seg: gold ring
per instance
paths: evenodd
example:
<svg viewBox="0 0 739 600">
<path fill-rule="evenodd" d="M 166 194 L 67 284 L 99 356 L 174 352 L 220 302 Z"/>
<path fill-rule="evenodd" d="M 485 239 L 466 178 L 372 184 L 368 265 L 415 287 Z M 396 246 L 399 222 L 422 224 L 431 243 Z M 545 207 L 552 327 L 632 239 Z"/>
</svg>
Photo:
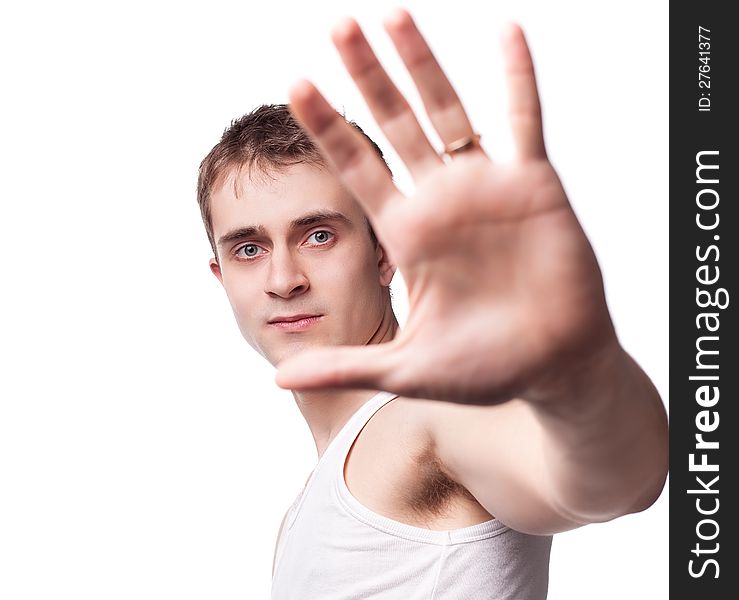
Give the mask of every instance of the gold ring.
<svg viewBox="0 0 739 600">
<path fill-rule="evenodd" d="M 445 145 L 443 153 L 441 153 L 451 157 L 453 154 L 466 151 L 476 146 L 480 147 L 479 141 L 482 135 L 475 133 L 473 135 L 464 137 L 454 141 L 449 144 Z"/>
</svg>

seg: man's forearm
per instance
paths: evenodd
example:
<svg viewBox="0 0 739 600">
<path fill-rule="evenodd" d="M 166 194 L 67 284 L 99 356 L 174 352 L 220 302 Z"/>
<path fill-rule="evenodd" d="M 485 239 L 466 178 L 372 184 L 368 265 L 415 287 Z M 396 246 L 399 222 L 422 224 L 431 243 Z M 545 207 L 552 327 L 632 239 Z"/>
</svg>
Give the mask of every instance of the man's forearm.
<svg viewBox="0 0 739 600">
<path fill-rule="evenodd" d="M 668 466 L 668 431 L 666 414 L 657 391 L 641 367 L 617 344 L 614 349 L 582 367 L 580 371 L 551 389 L 548 397 L 531 405 L 544 430 L 543 450 L 557 509 L 565 516 L 582 523 L 604 521 L 629 513 L 643 510 L 654 502 L 663 488 Z"/>
</svg>

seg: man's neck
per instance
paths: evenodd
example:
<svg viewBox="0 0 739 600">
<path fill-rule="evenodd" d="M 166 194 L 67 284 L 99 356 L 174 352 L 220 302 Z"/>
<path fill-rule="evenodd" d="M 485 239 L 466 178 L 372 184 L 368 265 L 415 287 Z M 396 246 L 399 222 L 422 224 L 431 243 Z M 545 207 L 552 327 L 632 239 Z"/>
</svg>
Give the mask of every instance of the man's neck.
<svg viewBox="0 0 739 600">
<path fill-rule="evenodd" d="M 324 391 L 303 393 L 299 396 L 294 393 L 297 404 L 307 422 L 315 442 L 319 461 L 330 443 L 355 412 L 378 391 L 372 390 L 351 390 Z"/>
<path fill-rule="evenodd" d="M 380 390 L 355 389 L 332 389 L 301 392 L 292 390 L 297 405 L 306 420 L 315 441 L 319 461 L 328 446 L 342 428 L 356 411 Z M 388 307 L 379 326 L 367 344 L 376 344 L 388 342 L 394 338 L 398 330 L 399 326 L 392 309 Z"/>
</svg>

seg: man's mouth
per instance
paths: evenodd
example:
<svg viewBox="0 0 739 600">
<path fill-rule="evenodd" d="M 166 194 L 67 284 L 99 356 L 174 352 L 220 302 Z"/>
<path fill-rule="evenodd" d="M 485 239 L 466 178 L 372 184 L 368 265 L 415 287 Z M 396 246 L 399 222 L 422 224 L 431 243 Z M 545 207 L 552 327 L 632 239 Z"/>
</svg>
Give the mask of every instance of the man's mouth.
<svg viewBox="0 0 739 600">
<path fill-rule="evenodd" d="M 323 315 L 317 315 L 299 314 L 301 315 L 283 316 L 277 317 L 269 321 L 268 324 L 277 328 L 288 331 L 300 331 L 310 327 L 321 319 Z"/>
<path fill-rule="evenodd" d="M 323 315 L 307 314 L 298 314 L 290 316 L 279 316 L 272 319 L 267 322 L 271 324 L 282 322 L 293 322 L 305 319 L 308 319 L 321 316 Z"/>
</svg>

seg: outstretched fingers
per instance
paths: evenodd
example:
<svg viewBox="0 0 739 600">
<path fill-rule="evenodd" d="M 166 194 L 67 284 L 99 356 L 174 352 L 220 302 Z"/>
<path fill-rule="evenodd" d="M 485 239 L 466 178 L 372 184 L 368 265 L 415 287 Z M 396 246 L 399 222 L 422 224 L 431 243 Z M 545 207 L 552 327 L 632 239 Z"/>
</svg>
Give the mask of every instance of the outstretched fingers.
<svg viewBox="0 0 739 600">
<path fill-rule="evenodd" d="M 379 126 L 408 168 L 414 178 L 418 180 L 430 169 L 439 168 L 443 163 L 426 136 L 410 106 L 381 65 L 356 21 L 352 18 L 345 18 L 332 30 L 332 39 L 348 72 L 359 89 Z"/>
<path fill-rule="evenodd" d="M 450 145 L 473 136 L 475 132 L 459 97 L 408 11 L 398 7 L 384 21 L 385 27 L 417 88 L 429 118 L 445 146 Z M 475 145 L 466 152 L 484 153 L 480 145 Z"/>
</svg>

